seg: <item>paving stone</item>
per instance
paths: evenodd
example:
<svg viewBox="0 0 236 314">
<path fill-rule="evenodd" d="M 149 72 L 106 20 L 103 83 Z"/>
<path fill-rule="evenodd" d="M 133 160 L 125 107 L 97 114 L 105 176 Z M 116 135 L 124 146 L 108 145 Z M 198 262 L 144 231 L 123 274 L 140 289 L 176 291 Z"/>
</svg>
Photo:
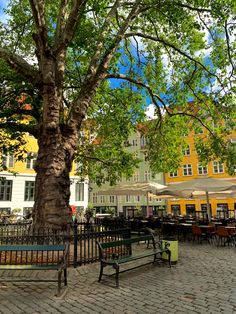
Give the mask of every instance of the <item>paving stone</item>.
<svg viewBox="0 0 236 314">
<path fill-rule="evenodd" d="M 120 277 L 120 288 L 116 290 L 114 278 L 107 278 L 100 283 L 97 282 L 99 270 L 99 264 L 90 265 L 68 269 L 68 288 L 62 298 L 56 298 L 57 283 L 33 282 L 20 282 L 14 283 L 4 282 L 4 279 L 26 278 L 55 278 L 55 272 L 15 272 L 2 272 L 0 278 L 0 314 L 23 314 L 27 313 L 36 314 L 65 314 L 69 313 L 98 314 L 147 314 L 157 313 L 164 314 L 230 314 L 236 313 L 236 293 L 235 289 L 236 283 L 236 262 L 236 252 L 235 247 L 218 247 L 214 245 L 204 244 L 200 245 L 187 242 L 179 244 L 179 261 L 171 269 L 164 263 L 159 262 L 158 265 L 147 265 L 132 271 L 123 273 Z"/>
</svg>

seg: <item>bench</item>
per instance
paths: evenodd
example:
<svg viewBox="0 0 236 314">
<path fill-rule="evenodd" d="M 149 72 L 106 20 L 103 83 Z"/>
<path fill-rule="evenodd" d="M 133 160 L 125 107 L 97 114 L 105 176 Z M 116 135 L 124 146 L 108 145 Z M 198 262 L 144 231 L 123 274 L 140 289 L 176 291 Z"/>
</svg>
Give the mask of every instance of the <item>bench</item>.
<svg viewBox="0 0 236 314">
<path fill-rule="evenodd" d="M 47 279 L 48 280 L 33 279 L 21 280 L 24 281 L 43 281 L 58 282 L 57 295 L 60 295 L 61 289 L 61 284 L 62 272 L 64 272 L 64 285 L 67 286 L 67 265 L 69 250 L 69 243 L 66 243 L 62 245 L 12 245 L 0 245 L 0 270 L 4 271 L 17 270 L 57 270 L 57 280 L 53 280 Z"/>
<path fill-rule="evenodd" d="M 116 280 L 116 287 L 119 288 L 119 281 L 120 265 L 126 263 L 144 258 L 153 256 L 152 264 L 156 262 L 158 256 L 162 257 L 162 253 L 168 253 L 168 259 L 169 265 L 171 268 L 171 251 L 168 249 L 169 243 L 166 242 L 163 248 L 161 242 L 155 242 L 154 236 L 151 234 L 143 236 L 108 242 L 97 242 L 99 250 L 100 272 L 98 281 L 100 282 L 103 275 L 103 271 L 104 267 L 108 266 L 112 266 L 116 270 L 115 274 Z M 138 252 L 133 255 L 132 248 L 132 244 L 137 243 L 141 243 L 139 242 L 144 241 L 152 244 L 150 249 L 148 245 L 142 252 Z M 133 267 L 128 269 L 129 270 L 137 267 Z"/>
</svg>

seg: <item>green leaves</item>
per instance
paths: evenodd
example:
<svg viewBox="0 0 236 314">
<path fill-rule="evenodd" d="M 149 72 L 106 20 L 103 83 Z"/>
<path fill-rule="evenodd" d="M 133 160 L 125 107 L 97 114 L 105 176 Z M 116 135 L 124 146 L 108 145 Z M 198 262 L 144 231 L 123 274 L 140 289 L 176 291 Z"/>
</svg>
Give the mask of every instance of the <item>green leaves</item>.
<svg viewBox="0 0 236 314">
<path fill-rule="evenodd" d="M 9 51 L 24 57 L 39 73 L 40 78 L 37 86 L 23 74 L 17 65 L 2 57 L 0 77 L 1 90 L 0 101 L 0 115 L 6 121 L 15 123 L 4 127 L 6 131 L 23 132 L 22 126 L 16 124 L 27 114 L 29 120 L 28 129 L 33 134 L 43 120 L 45 107 L 44 96 L 45 78 L 54 77 L 55 95 L 63 95 L 63 100 L 58 96 L 61 128 L 68 122 L 75 112 L 82 110 L 88 121 L 83 131 L 86 135 L 81 138 L 78 148 L 78 161 L 83 162 L 83 173 L 91 175 L 100 183 L 108 180 L 113 184 L 123 172 L 129 176 L 132 172 L 132 168 L 138 165 L 138 159 L 124 151 L 123 144 L 139 123 L 145 121 L 144 112 L 147 104 L 154 103 L 158 119 L 148 125 L 149 150 L 148 157 L 154 171 L 168 171 L 176 169 L 181 161 L 184 136 L 189 129 L 193 130 L 200 127 L 205 127 L 209 135 L 204 142 L 196 141 L 196 146 L 201 156 L 202 161 L 210 160 L 214 157 L 226 162 L 230 173 L 234 162 L 234 147 L 229 143 L 230 134 L 235 128 L 235 58 L 236 54 L 235 33 L 235 1 L 231 0 L 201 1 L 197 0 L 181 1 L 158 1 L 144 0 L 140 2 L 138 12 L 128 21 L 134 2 L 128 2 L 99 0 L 88 0 L 71 22 L 77 21 L 72 40 L 64 28 L 75 2 L 69 0 L 60 17 L 60 1 L 45 1 L 45 12 L 39 12 L 45 25 L 39 25 L 28 1 L 11 0 L 7 11 L 9 18 L 7 25 L 1 25 L 0 37 L 2 47 L 7 47 Z M 23 93 L 27 94 L 26 103 L 31 103 L 32 109 L 26 114 L 16 99 Z M 56 51 L 58 24 L 65 31 L 60 34 L 59 42 L 65 44 L 66 49 L 59 57 Z M 81 99 L 88 99 L 87 110 L 81 109 Z M 50 60 L 53 64 L 47 74 L 45 68 Z M 111 79 L 112 75 L 123 77 L 122 81 Z M 227 120 L 227 124 L 220 124 L 221 120 Z M 69 38 L 67 42 L 63 42 L 63 38 Z M 46 31 L 46 36 L 41 36 Z M 213 130 L 212 121 L 215 126 Z"/>
<path fill-rule="evenodd" d="M 133 173 L 134 167 L 138 167 L 139 159 L 131 153 L 126 151 L 124 143 L 128 140 L 129 135 L 136 130 L 136 124 L 144 120 L 144 116 L 142 106 L 142 97 L 126 88 L 121 89 L 110 89 L 108 85 L 104 84 L 97 94 L 87 122 L 85 122 L 83 136 L 80 144 L 78 148 L 78 156 L 75 160 L 82 165 L 79 174 L 82 176 L 89 175 L 90 179 L 100 185 L 107 181 L 113 186 L 124 174 L 128 179 Z"/>
</svg>

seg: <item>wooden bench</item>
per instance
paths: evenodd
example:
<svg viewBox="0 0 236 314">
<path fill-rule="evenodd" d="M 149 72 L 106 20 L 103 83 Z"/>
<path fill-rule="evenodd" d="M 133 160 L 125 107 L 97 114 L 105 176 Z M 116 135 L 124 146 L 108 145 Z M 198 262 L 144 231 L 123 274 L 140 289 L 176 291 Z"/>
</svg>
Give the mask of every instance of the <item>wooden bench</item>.
<svg viewBox="0 0 236 314">
<path fill-rule="evenodd" d="M 158 256 L 162 257 L 162 255 L 164 252 L 168 254 L 168 260 L 170 268 L 171 266 L 171 251 L 168 249 L 169 243 L 165 243 L 165 247 L 162 247 L 161 242 L 155 242 L 154 236 L 151 234 L 148 235 L 120 240 L 108 242 L 97 242 L 99 249 L 100 271 L 99 277 L 98 281 L 100 282 L 102 278 L 103 272 L 104 267 L 108 266 L 112 266 L 116 271 L 115 276 L 116 274 L 116 287 L 119 287 L 119 281 L 120 265 L 126 263 L 144 258 L 154 256 L 152 263 L 156 262 Z M 133 254 L 132 249 L 132 244 L 137 243 L 141 243 L 139 242 L 144 241 L 150 243 L 152 243 L 151 248 L 148 246 L 143 250 Z M 129 269 L 133 269 L 140 266 L 141 265 Z"/>
<path fill-rule="evenodd" d="M 57 295 L 60 295 L 61 289 L 61 284 L 62 272 L 64 272 L 64 285 L 67 286 L 67 265 L 69 250 L 69 243 L 61 245 L 0 245 L 0 270 L 4 271 L 15 270 L 57 270 L 57 280 L 53 280 L 47 279 L 48 280 L 33 279 L 21 280 L 24 281 L 43 281 L 58 282 Z"/>
</svg>

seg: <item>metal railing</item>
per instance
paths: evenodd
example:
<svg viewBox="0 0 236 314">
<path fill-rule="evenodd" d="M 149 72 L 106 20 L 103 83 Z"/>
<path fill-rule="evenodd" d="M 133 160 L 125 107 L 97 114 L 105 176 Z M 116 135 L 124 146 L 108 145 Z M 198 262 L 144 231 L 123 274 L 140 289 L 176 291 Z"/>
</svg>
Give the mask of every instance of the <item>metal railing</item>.
<svg viewBox="0 0 236 314">
<path fill-rule="evenodd" d="M 76 223 L 69 224 L 66 230 L 57 230 L 46 228 L 37 229 L 37 231 L 34 230 L 31 223 L 7 224 L 0 224 L 0 245 L 23 244 L 60 244 L 69 241 L 70 245 L 69 264 L 75 267 L 98 261 L 99 255 L 98 249 L 96 241 L 103 242 L 116 240 L 126 238 L 131 236 L 130 229 L 128 228 L 123 228 L 115 229 L 115 225 L 91 224 L 74 222 Z"/>
</svg>

